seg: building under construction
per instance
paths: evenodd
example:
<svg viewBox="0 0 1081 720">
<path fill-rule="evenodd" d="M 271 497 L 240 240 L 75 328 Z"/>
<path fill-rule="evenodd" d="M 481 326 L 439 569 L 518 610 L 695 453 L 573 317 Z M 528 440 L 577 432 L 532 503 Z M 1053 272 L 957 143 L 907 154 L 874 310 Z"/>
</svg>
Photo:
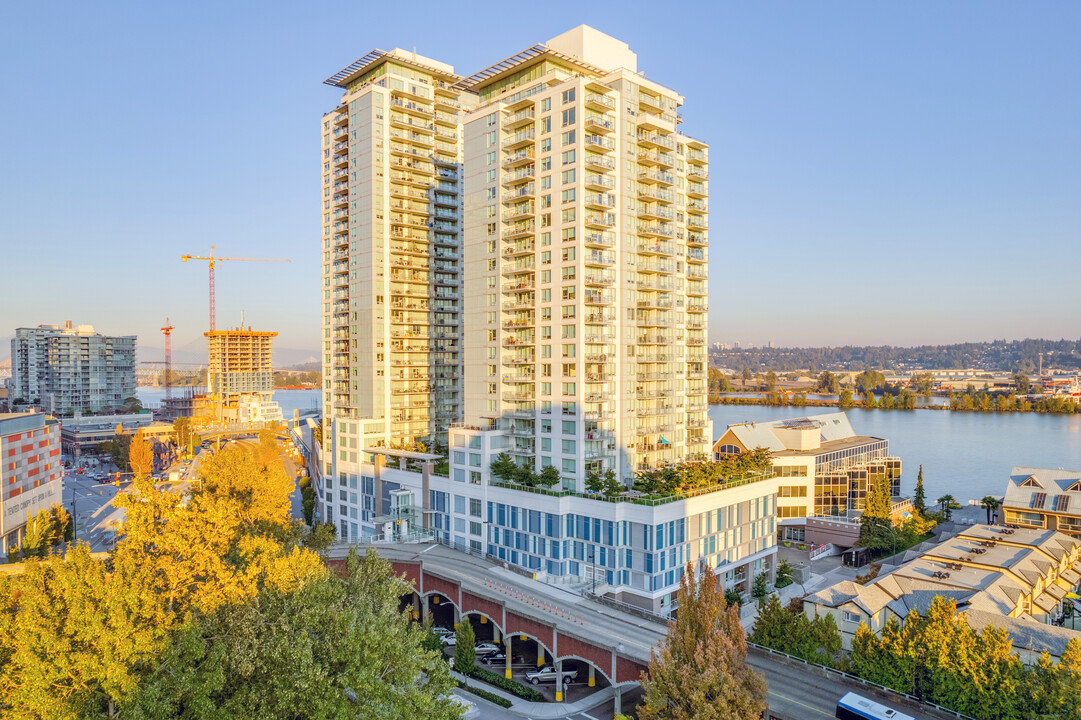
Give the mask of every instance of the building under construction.
<svg viewBox="0 0 1081 720">
<path fill-rule="evenodd" d="M 280 407 L 272 399 L 274 388 L 272 357 L 272 338 L 276 337 L 277 332 L 255 331 L 249 329 L 215 330 L 203 334 L 208 338 L 208 392 L 217 405 L 217 418 L 226 423 L 249 423 L 280 422 L 283 418 Z"/>
</svg>

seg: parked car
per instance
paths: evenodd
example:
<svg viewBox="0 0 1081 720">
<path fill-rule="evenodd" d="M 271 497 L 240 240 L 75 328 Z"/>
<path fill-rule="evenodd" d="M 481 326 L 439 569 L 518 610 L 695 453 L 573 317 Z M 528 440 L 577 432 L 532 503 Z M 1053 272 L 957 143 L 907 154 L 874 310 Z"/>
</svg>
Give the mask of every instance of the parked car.
<svg viewBox="0 0 1081 720">
<path fill-rule="evenodd" d="M 547 666 L 535 672 L 525 674 L 526 678 L 531 684 L 536 685 L 542 682 L 548 683 L 556 681 L 556 670 L 554 666 Z M 577 679 L 577 670 L 563 670 L 562 675 L 562 682 L 565 683 Z"/>
<path fill-rule="evenodd" d="M 442 644 L 448 647 L 452 647 L 456 646 L 456 635 L 452 633 L 442 635 L 441 640 Z"/>
<path fill-rule="evenodd" d="M 477 658 L 482 658 L 490 654 L 497 653 L 501 651 L 500 647 L 492 643 L 482 643 L 475 646 L 475 654 Z"/>
<path fill-rule="evenodd" d="M 506 660 L 506 656 L 505 651 L 499 650 L 498 652 L 487 654 L 480 659 L 487 665 L 504 664 Z M 514 664 L 520 663 L 523 661 L 522 657 L 516 654 L 512 654 L 511 662 Z"/>
</svg>

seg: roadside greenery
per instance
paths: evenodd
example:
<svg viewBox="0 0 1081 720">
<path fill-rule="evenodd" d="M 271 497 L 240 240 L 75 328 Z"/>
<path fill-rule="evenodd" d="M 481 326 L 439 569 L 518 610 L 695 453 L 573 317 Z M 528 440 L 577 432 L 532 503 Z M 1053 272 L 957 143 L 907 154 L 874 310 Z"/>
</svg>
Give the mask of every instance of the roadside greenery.
<svg viewBox="0 0 1081 720">
<path fill-rule="evenodd" d="M 545 698 L 539 691 L 496 673 L 490 671 L 480 666 L 474 666 L 471 670 L 463 674 L 499 688 L 525 700 L 532 702 L 542 702 Z M 457 670 L 457 660 L 455 664 Z"/>
<path fill-rule="evenodd" d="M 698 718 L 713 720 L 758 720 L 767 708 L 765 679 L 746 664 L 747 644 L 736 607 L 727 604 L 716 577 L 708 565 L 702 567 L 699 578 L 695 580 L 695 565 L 688 564 L 682 577 L 678 597 L 679 612 L 675 622 L 670 623 L 667 635 L 660 649 L 654 652 L 642 682 L 644 701 L 638 710 L 638 720 L 668 720 Z"/>
<path fill-rule="evenodd" d="M 311 485 L 311 478 L 307 476 L 299 478 L 298 483 L 301 494 L 303 515 L 306 523 L 311 526 L 314 518 L 315 492 Z"/>
<path fill-rule="evenodd" d="M 891 498 L 890 479 L 886 473 L 868 473 L 868 485 L 863 513 L 860 518 L 860 534 L 855 546 L 871 549 L 873 556 L 877 558 L 895 554 L 916 545 L 929 537 L 937 522 L 936 518 L 925 515 L 916 510 L 908 518 L 895 522 L 890 519 Z M 918 480 L 918 491 L 922 486 Z"/>
<path fill-rule="evenodd" d="M 74 529 L 70 514 L 62 504 L 53 504 L 49 510 L 42 509 L 35 515 L 27 514 L 27 521 L 21 545 L 13 545 L 9 550 L 7 556 L 8 562 L 12 563 L 31 558 L 45 558 L 53 549 L 73 539 Z"/>
<path fill-rule="evenodd" d="M 863 623 L 857 631 L 849 655 L 842 668 L 865 679 L 946 707 L 982 720 L 1019 720 L 1031 718 L 1081 718 L 1081 643 L 1071 639 L 1058 663 L 1045 653 L 1033 667 L 1026 668 L 1015 653 L 1007 631 L 989 625 L 978 632 L 970 627 L 964 614 L 957 615 L 955 600 L 935 597 L 925 615 L 911 612 L 902 625 L 891 619 L 877 636 Z"/>
<path fill-rule="evenodd" d="M 512 702 L 500 696 L 482 689 L 470 685 L 462 681 L 458 681 L 458 687 L 463 690 L 504 708 L 508 708 L 512 706 Z"/>
<path fill-rule="evenodd" d="M 803 612 L 793 612 L 782 606 L 777 594 L 759 603 L 758 615 L 748 641 L 803 659 L 808 662 L 834 667 L 841 657 L 842 642 L 839 630 L 832 615 L 827 613 L 811 620 Z"/>
<path fill-rule="evenodd" d="M 794 571 L 790 562 L 783 558 L 778 564 L 776 574 L 775 588 L 780 589 L 786 587 L 794 583 Z"/>
<path fill-rule="evenodd" d="M 476 667 L 476 654 L 475 647 L 476 639 L 472 624 L 469 620 L 463 617 L 456 627 L 456 641 L 454 653 L 454 667 L 459 672 L 468 675 Z"/>
</svg>

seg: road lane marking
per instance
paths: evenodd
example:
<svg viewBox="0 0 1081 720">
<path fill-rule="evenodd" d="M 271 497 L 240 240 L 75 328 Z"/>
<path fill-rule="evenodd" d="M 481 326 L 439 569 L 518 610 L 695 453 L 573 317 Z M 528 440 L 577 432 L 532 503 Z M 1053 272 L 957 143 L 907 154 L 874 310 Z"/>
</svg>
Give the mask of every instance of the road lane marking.
<svg viewBox="0 0 1081 720">
<path fill-rule="evenodd" d="M 768 690 L 768 695 L 772 695 L 783 700 L 793 703 L 826 717 L 831 718 L 836 716 L 832 713 L 826 713 L 816 708 L 794 699 L 780 694 L 772 690 Z"/>
</svg>

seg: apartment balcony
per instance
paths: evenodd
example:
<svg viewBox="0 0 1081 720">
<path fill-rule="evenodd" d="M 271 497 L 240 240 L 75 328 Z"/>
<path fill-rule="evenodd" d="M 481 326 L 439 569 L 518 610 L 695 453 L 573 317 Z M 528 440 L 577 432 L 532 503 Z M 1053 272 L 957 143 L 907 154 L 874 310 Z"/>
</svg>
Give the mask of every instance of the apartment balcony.
<svg viewBox="0 0 1081 720">
<path fill-rule="evenodd" d="M 688 149 L 686 156 L 685 156 L 688 162 L 698 165 L 704 165 L 708 163 L 708 158 L 704 150 L 698 149 L 693 149 Z"/>
<path fill-rule="evenodd" d="M 708 171 L 704 166 L 692 165 L 688 165 L 686 169 L 686 176 L 689 181 L 693 180 L 696 181 L 704 181 L 708 180 Z"/>
<path fill-rule="evenodd" d="M 640 183 L 666 185 L 670 186 L 674 184 L 674 177 L 671 173 L 658 170 L 641 170 L 638 174 L 638 179 Z"/>
<path fill-rule="evenodd" d="M 708 304 L 704 303 L 689 303 L 685 308 L 688 313 L 704 313 L 708 312 Z"/>
<path fill-rule="evenodd" d="M 534 317 L 530 316 L 516 316 L 515 318 L 506 320 L 502 323 L 503 329 L 510 331 L 527 328 L 531 328 L 536 325 L 536 321 Z"/>
<path fill-rule="evenodd" d="M 614 265 L 616 261 L 615 252 L 594 251 L 586 252 L 583 256 L 583 261 L 586 266 L 594 266 L 609 267 Z"/>
<path fill-rule="evenodd" d="M 708 245 L 708 238 L 706 232 L 692 232 L 687 232 L 687 244 L 690 245 L 704 246 Z"/>
<path fill-rule="evenodd" d="M 508 283 L 504 283 L 502 286 L 502 293 L 513 293 L 525 291 L 534 291 L 535 287 L 534 277 L 528 276 L 523 278 L 519 278 L 516 282 Z"/>
<path fill-rule="evenodd" d="M 444 96 L 445 95 L 435 94 L 434 101 L 436 108 L 441 108 L 445 110 L 456 111 L 461 109 L 461 104 L 459 100 Z"/>
<path fill-rule="evenodd" d="M 585 325 L 607 325 L 615 322 L 616 316 L 610 313 L 592 313 L 584 316 L 583 321 Z"/>
<path fill-rule="evenodd" d="M 610 190 L 614 188 L 615 182 L 613 178 L 608 176 L 592 173 L 587 173 L 584 177 L 584 184 L 587 189 L 592 190 Z"/>
<path fill-rule="evenodd" d="M 587 421 L 602 421 L 612 419 L 614 415 L 613 411 L 601 410 L 590 410 L 582 413 L 583 419 Z"/>
<path fill-rule="evenodd" d="M 687 196 L 691 198 L 704 198 L 708 197 L 708 192 L 703 184 L 694 182 L 688 182 L 685 192 Z"/>
<path fill-rule="evenodd" d="M 651 220 L 666 221 L 670 222 L 675 220 L 675 211 L 671 208 L 655 203 L 644 204 L 640 203 L 637 209 L 637 217 L 641 219 Z"/>
<path fill-rule="evenodd" d="M 586 305 L 610 305 L 615 303 L 615 297 L 613 293 L 592 292 L 586 291 L 583 297 L 584 303 Z"/>
<path fill-rule="evenodd" d="M 675 202 L 675 194 L 672 190 L 663 188 L 658 185 L 639 184 L 637 188 L 637 195 L 639 199 L 645 202 L 652 202 L 658 203 L 671 204 Z"/>
<path fill-rule="evenodd" d="M 535 364 L 535 357 L 531 355 L 527 356 L 516 356 L 518 355 L 505 358 L 502 362 L 503 365 L 514 367 L 518 367 Z"/>
<path fill-rule="evenodd" d="M 435 123 L 452 127 L 456 127 L 458 123 L 458 118 L 456 113 L 449 113 L 437 110 L 434 115 Z"/>
<path fill-rule="evenodd" d="M 672 299 L 666 299 L 658 297 L 647 297 L 636 300 L 636 306 L 638 310 L 666 310 L 674 308 Z"/>
<path fill-rule="evenodd" d="M 515 150 L 531 144 L 535 141 L 535 128 L 529 128 L 515 133 L 504 140 L 503 145 L 503 150 Z"/>
<path fill-rule="evenodd" d="M 508 240 L 527 237 L 536 233 L 536 225 L 535 221 L 528 221 L 530 222 L 520 223 L 503 231 L 502 236 L 503 240 Z"/>
<path fill-rule="evenodd" d="M 532 335 L 519 334 L 510 336 L 504 338 L 503 343 L 503 347 L 514 347 L 531 346 L 535 345 L 535 337 Z"/>
<path fill-rule="evenodd" d="M 502 216 L 503 222 L 513 222 L 522 220 L 535 214 L 535 206 L 533 202 L 526 202 L 517 204 L 508 209 L 503 212 Z"/>
<path fill-rule="evenodd" d="M 348 171 L 344 169 L 339 169 L 334 171 L 331 175 L 332 178 L 339 179 L 344 179 L 348 177 Z"/>
<path fill-rule="evenodd" d="M 523 407 L 520 406 L 508 409 L 503 412 L 504 417 L 524 419 L 533 419 L 536 415 L 536 411 L 535 407 Z"/>
<path fill-rule="evenodd" d="M 584 219 L 584 223 L 587 228 L 596 229 L 601 229 L 614 227 L 616 221 L 616 217 L 614 213 L 590 213 Z"/>
<path fill-rule="evenodd" d="M 343 105 L 342 111 L 332 119 L 335 125 L 344 125 L 348 123 L 348 115 L 344 106 Z"/>
<path fill-rule="evenodd" d="M 645 92 L 640 92 L 639 97 L 639 104 L 640 108 L 658 113 L 664 112 L 665 106 L 664 100 L 659 96 L 651 95 Z"/>
<path fill-rule="evenodd" d="M 531 254 L 535 249 L 535 244 L 533 240 L 516 242 L 504 248 L 502 255 L 505 258 L 509 259 Z"/>
<path fill-rule="evenodd" d="M 504 301 L 502 304 L 502 309 L 506 311 L 521 309 L 531 309 L 535 307 L 535 298 L 532 294 L 515 300 Z"/>
<path fill-rule="evenodd" d="M 434 110 L 429 106 L 410 100 L 404 100 L 399 97 L 392 97 L 390 103 L 392 109 L 396 109 L 415 116 L 428 119 L 434 117 Z M 406 94 L 404 90 L 392 90 L 392 94 L 397 95 Z"/>
<path fill-rule="evenodd" d="M 530 124 L 534 122 L 535 118 L 535 111 L 533 107 L 527 107 L 511 114 L 504 119 L 503 126 L 505 130 L 515 130 Z"/>
<path fill-rule="evenodd" d="M 502 196 L 502 203 L 507 204 L 514 203 L 523 199 L 535 198 L 535 184 L 531 182 L 526 185 L 521 186 L 505 192 Z"/>
<path fill-rule="evenodd" d="M 637 248 L 638 254 L 648 255 L 665 256 L 672 257 L 675 253 L 676 249 L 674 243 L 659 241 L 654 242 L 639 242 Z"/>
<path fill-rule="evenodd" d="M 347 151 L 339 154 L 334 155 L 332 158 L 332 164 L 334 167 L 341 168 L 347 167 L 349 163 L 348 153 Z"/>
<path fill-rule="evenodd" d="M 595 115 L 587 114 L 584 121 L 584 127 L 589 130 L 596 132 L 609 133 L 615 131 L 616 124 L 613 117 L 606 115 Z"/>
<path fill-rule="evenodd" d="M 686 217 L 686 223 L 688 228 L 703 229 L 703 230 L 708 228 L 708 215 L 695 215 L 688 213 Z"/>
<path fill-rule="evenodd" d="M 517 168 L 513 173 L 509 173 L 503 178 L 502 185 L 508 186 L 528 181 L 532 181 L 535 176 L 535 168 L 531 166 Z"/>
<path fill-rule="evenodd" d="M 332 203 L 335 207 L 343 207 L 348 205 L 349 201 L 349 196 L 347 191 L 346 191 L 334 196 Z"/>
<path fill-rule="evenodd" d="M 597 392 L 587 392 L 584 398 L 586 402 L 593 403 L 598 403 L 607 402 L 611 400 L 613 396 L 613 393 L 606 391 L 601 391 Z"/>
<path fill-rule="evenodd" d="M 677 114 L 673 112 L 665 112 L 660 114 L 646 110 L 642 110 L 637 117 L 637 123 L 638 129 L 648 131 L 658 131 L 675 132 L 676 125 L 679 121 Z"/>
<path fill-rule="evenodd" d="M 390 161 L 388 164 L 392 171 L 396 169 L 406 170 L 425 175 L 430 176 L 434 174 L 434 166 L 429 162 L 422 162 L 418 160 L 414 160 L 399 158 Z M 421 180 L 413 179 L 412 182 L 430 183 L 430 180 Z"/>
<path fill-rule="evenodd" d="M 535 161 L 536 153 L 535 148 L 531 147 L 527 147 L 509 154 L 503 160 L 502 165 L 504 169 L 511 169 L 533 163 Z"/>
<path fill-rule="evenodd" d="M 584 164 L 586 169 L 594 171 L 605 172 L 611 171 L 615 169 L 615 159 L 595 153 L 586 153 L 584 157 Z"/>
<path fill-rule="evenodd" d="M 672 336 L 663 334 L 655 334 L 653 335 L 642 335 L 638 336 L 636 343 L 640 345 L 670 345 L 673 341 Z"/>
<path fill-rule="evenodd" d="M 612 138 L 596 135 L 584 134 L 584 139 L 585 147 L 589 150 L 593 150 L 606 153 L 615 151 L 615 143 Z"/>
<path fill-rule="evenodd" d="M 392 112 L 390 115 L 390 120 L 392 127 L 396 127 L 405 130 L 412 130 L 417 132 L 434 133 L 434 124 L 419 118 L 413 117 L 404 113 Z"/>
<path fill-rule="evenodd" d="M 535 400 L 535 395 L 531 392 L 504 392 L 501 397 L 504 402 L 518 402 L 531 401 Z"/>
<path fill-rule="evenodd" d="M 637 132 L 637 138 L 639 145 L 654 148 L 661 148 L 674 151 L 676 144 L 674 138 L 670 136 L 642 131 Z"/>
<path fill-rule="evenodd" d="M 590 285 L 609 286 L 614 284 L 615 280 L 614 274 L 594 272 L 586 272 L 583 277 L 583 281 L 586 286 Z"/>
<path fill-rule="evenodd" d="M 671 261 L 658 260 L 656 261 L 645 261 L 638 263 L 637 268 L 639 273 L 658 274 L 673 274 L 675 265 Z"/>
<path fill-rule="evenodd" d="M 582 239 L 585 246 L 592 248 L 612 248 L 615 244 L 615 234 L 612 232 L 603 232 L 590 232 L 585 234 Z"/>
<path fill-rule="evenodd" d="M 409 130 L 400 130 L 392 129 L 389 134 L 392 140 L 398 140 L 423 145 L 429 149 L 434 146 L 433 140 L 431 135 L 426 133 L 417 132 Z"/>
<path fill-rule="evenodd" d="M 585 193 L 583 197 L 583 203 L 587 209 L 598 210 L 604 211 L 614 208 L 616 204 L 615 196 L 611 193 Z"/>
<path fill-rule="evenodd" d="M 675 166 L 675 160 L 674 156 L 668 153 L 660 153 L 644 149 L 640 149 L 638 153 L 638 162 L 640 165 L 670 169 Z"/>
</svg>

